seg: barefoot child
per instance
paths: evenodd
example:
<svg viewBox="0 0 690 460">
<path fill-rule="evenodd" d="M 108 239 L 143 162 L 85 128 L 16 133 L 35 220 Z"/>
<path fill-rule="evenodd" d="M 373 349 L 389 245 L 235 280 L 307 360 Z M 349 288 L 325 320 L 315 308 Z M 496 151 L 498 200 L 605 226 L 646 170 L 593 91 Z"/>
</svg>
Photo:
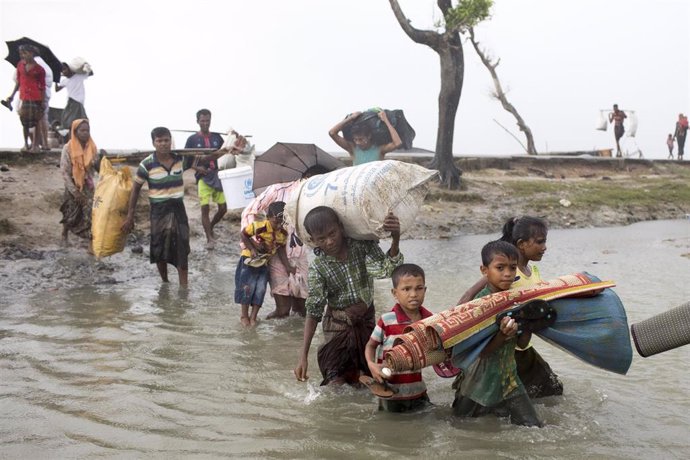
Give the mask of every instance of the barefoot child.
<svg viewBox="0 0 690 460">
<path fill-rule="evenodd" d="M 546 244 L 548 229 L 546 223 L 540 218 L 529 216 L 510 218 L 504 225 L 501 240 L 511 243 L 517 247 L 519 255 L 516 276 L 511 288 L 524 288 L 542 281 L 538 267 L 530 262 L 541 260 L 546 250 Z M 524 348 L 520 347 L 516 348 L 515 357 L 519 376 L 531 398 L 535 398 L 563 394 L 563 384 L 547 363 L 529 341 Z"/>
<path fill-rule="evenodd" d="M 374 330 L 366 346 L 365 353 L 368 366 L 372 376 L 379 384 L 383 384 L 386 377 L 381 372 L 384 353 L 392 347 L 397 336 L 401 334 L 408 325 L 427 317 L 432 316 L 431 312 L 422 306 L 426 294 L 425 274 L 422 268 L 414 264 L 402 264 L 395 269 L 392 274 L 393 289 L 390 291 L 397 302 L 393 309 L 380 317 Z M 411 371 L 395 374 L 388 378 L 388 383 L 395 393 L 391 398 L 379 399 L 379 408 L 391 412 L 406 412 L 422 408 L 429 404 L 429 400 L 423 380 L 421 371 Z"/>
<path fill-rule="evenodd" d="M 267 264 L 269 259 L 277 253 L 286 267 L 290 267 L 287 258 L 285 247 L 287 239 L 287 233 L 283 226 L 283 214 L 285 203 L 281 201 L 277 201 L 270 204 L 267 211 L 267 219 L 254 221 L 242 230 L 240 236 L 246 248 L 242 250 L 235 274 L 235 302 L 241 304 L 241 324 L 246 327 L 256 325 L 258 312 L 262 305 L 265 296 L 269 273 Z M 250 314 L 249 309 L 250 304 L 252 308 Z M 294 270 L 293 266 L 289 269 Z"/>
<path fill-rule="evenodd" d="M 500 322 L 499 331 L 482 351 L 479 357 L 468 368 L 464 374 L 460 374 L 453 385 L 456 390 L 453 406 L 453 414 L 460 417 L 476 417 L 490 413 L 501 416 L 508 415 L 512 424 L 531 426 L 543 426 L 517 374 L 514 352 L 516 346 L 527 346 L 531 333 L 524 333 L 517 339 L 517 324 L 515 320 L 506 316 Z M 512 244 L 500 240 L 488 243 L 483 247 L 481 272 L 487 278 L 487 286 L 477 294 L 476 298 L 509 289 L 515 277 L 518 261 L 518 252 Z"/>
<path fill-rule="evenodd" d="M 391 234 L 392 242 L 388 253 L 384 254 L 377 241 L 366 241 L 350 239 L 344 233 L 344 228 L 337 214 L 331 207 L 319 206 L 308 212 L 304 220 L 304 227 L 314 243 L 316 257 L 310 265 L 308 273 L 309 292 L 306 302 L 307 316 L 305 322 L 302 348 L 298 364 L 293 371 L 298 381 L 308 380 L 308 352 L 318 323 L 323 320 L 325 343 L 318 349 L 318 362 L 323 378 L 322 385 L 331 384 L 357 383 L 361 374 L 369 372 L 364 353 L 365 346 L 374 328 L 375 321 L 373 299 L 374 290 L 373 278 L 390 277 L 394 268 L 403 263 L 403 256 L 399 251 L 400 225 L 397 217 L 390 212 L 384 220 L 383 229 Z"/>
</svg>

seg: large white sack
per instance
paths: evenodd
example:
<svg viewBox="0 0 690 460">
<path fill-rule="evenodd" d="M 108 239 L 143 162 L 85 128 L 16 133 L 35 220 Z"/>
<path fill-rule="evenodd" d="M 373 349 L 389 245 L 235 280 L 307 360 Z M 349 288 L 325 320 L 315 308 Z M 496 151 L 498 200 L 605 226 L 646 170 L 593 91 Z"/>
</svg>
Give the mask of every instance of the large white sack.
<svg viewBox="0 0 690 460">
<path fill-rule="evenodd" d="M 608 122 L 605 114 L 603 110 L 600 110 L 598 120 L 597 118 L 596 125 L 596 130 L 606 131 L 607 130 Z"/>
<path fill-rule="evenodd" d="M 318 206 L 328 206 L 336 211 L 344 225 L 346 235 L 356 239 L 375 239 L 386 238 L 391 235 L 382 229 L 384 218 L 390 210 L 400 219 L 401 233 L 412 225 L 428 191 L 428 182 L 439 173 L 418 165 L 391 160 L 384 160 L 336 170 L 329 173 L 315 176 L 303 181 L 293 194 L 285 209 L 288 221 L 296 228 L 298 235 L 303 241 L 310 242 L 310 238 L 303 226 L 304 217 L 312 209 Z"/>
</svg>

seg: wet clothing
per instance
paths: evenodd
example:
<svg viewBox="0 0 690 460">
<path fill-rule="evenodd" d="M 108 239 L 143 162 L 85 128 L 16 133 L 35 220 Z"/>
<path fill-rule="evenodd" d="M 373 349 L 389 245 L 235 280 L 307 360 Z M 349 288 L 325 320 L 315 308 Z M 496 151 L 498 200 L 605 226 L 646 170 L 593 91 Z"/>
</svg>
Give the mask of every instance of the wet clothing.
<svg viewBox="0 0 690 460">
<path fill-rule="evenodd" d="M 399 304 L 396 304 L 391 311 L 383 313 L 379 319 L 369 339 L 378 344 L 376 355 L 378 365 L 382 364 L 384 353 L 392 348 L 397 337 L 403 333 L 404 329 L 413 322 Z M 427 389 L 422 377 L 422 371 L 404 371 L 399 373 L 394 374 L 388 381 L 391 386 L 397 390 L 397 394 L 385 401 L 400 400 L 398 401 L 426 398 Z M 432 316 L 432 312 L 421 306 L 419 309 L 422 319 Z M 386 407 L 394 408 L 395 404 L 387 404 Z"/>
<path fill-rule="evenodd" d="M 80 103 L 71 98 L 69 98 L 66 106 L 62 113 L 60 121 L 61 127 L 70 126 L 74 120 L 79 119 L 87 118 L 87 115 L 84 106 Z"/>
<path fill-rule="evenodd" d="M 157 160 L 155 152 L 142 160 L 137 170 L 134 181 L 140 184 L 148 183 L 149 189 L 149 200 L 151 204 L 156 203 L 160 203 L 169 200 L 182 200 L 184 196 L 183 172 L 191 166 L 191 160 L 189 157 L 185 158 L 173 154 L 173 164 L 169 170 Z"/>
<path fill-rule="evenodd" d="M 253 305 L 262 306 L 266 292 L 268 280 L 268 267 L 264 265 L 260 267 L 252 267 L 245 264 L 246 256 L 241 256 L 238 262 L 235 273 L 235 286 L 234 299 L 235 303 L 242 305 Z"/>
<path fill-rule="evenodd" d="M 511 285 L 511 289 L 516 288 L 525 288 L 532 285 L 542 281 L 539 270 L 537 266 L 533 264 L 529 265 L 531 274 L 528 276 L 518 268 L 516 272 L 516 277 L 514 281 Z"/>
<path fill-rule="evenodd" d="M 360 149 L 359 147 L 355 146 L 353 153 L 354 157 L 353 162 L 353 166 L 354 166 L 370 162 L 382 160 L 381 150 L 381 146 L 377 145 L 372 145 L 371 147 L 365 150 Z"/>
<path fill-rule="evenodd" d="M 285 222 L 284 227 L 288 233 L 288 238 L 286 246 L 286 252 L 289 263 L 297 269 L 296 274 L 290 275 L 280 258 L 274 257 L 269 260 L 269 282 L 272 294 L 306 299 L 308 294 L 307 277 L 309 263 L 307 256 L 307 248 L 297 235 L 294 226 Z M 258 216 L 266 212 L 270 203 L 277 201 L 289 202 L 294 191 L 299 188 L 300 180 L 290 182 L 274 184 L 269 186 L 250 203 L 242 212 L 241 218 L 242 228 L 247 225 Z"/>
<path fill-rule="evenodd" d="M 60 223 L 64 225 L 73 233 L 82 238 L 91 239 L 92 207 L 95 190 L 95 177 L 100 162 L 97 153 L 97 147 L 90 137 L 84 147 L 76 136 L 76 130 L 84 120 L 79 119 L 74 121 L 72 125 L 70 142 L 64 145 L 60 161 L 60 168 L 65 188 L 63 199 L 60 209 L 63 215 Z M 85 202 L 81 204 L 77 202 L 75 196 L 82 193 L 86 198 Z"/>
<path fill-rule="evenodd" d="M 459 375 L 453 385 L 456 390 L 454 401 L 452 405 L 454 415 L 462 417 L 476 417 L 490 413 L 494 413 L 500 416 L 507 415 L 511 417 L 511 423 L 530 426 L 542 425 L 518 376 L 514 355 L 517 338 L 513 338 L 503 343 L 500 347 L 487 356 L 481 356 L 472 363 L 465 372 Z M 474 297 L 478 298 L 492 293 L 487 286 Z"/>
<path fill-rule="evenodd" d="M 261 244 L 263 245 L 266 254 L 274 255 L 280 246 L 285 246 L 287 239 L 287 231 L 282 228 L 275 229 L 274 230 L 269 220 L 253 221 L 243 229 L 243 233 L 247 236 L 252 237 Z M 246 248 L 241 251 L 241 256 L 248 258 L 252 256 L 250 249 Z"/>
<path fill-rule="evenodd" d="M 523 349 L 516 348 L 515 355 L 515 359 L 519 376 L 528 394 L 532 398 L 559 395 L 563 395 L 563 384 L 547 363 L 530 343 Z M 538 267 L 534 264 L 530 264 L 531 275 L 527 276 L 518 267 L 516 275 L 516 280 L 512 283 L 511 288 L 525 288 L 542 281 Z"/>
<path fill-rule="evenodd" d="M 150 263 L 157 263 L 164 262 L 181 269 L 188 269 L 188 255 L 190 251 L 189 238 L 189 227 L 186 212 L 182 198 L 179 199 L 169 199 L 162 201 L 151 201 L 150 206 L 151 236 L 150 247 Z"/>
<path fill-rule="evenodd" d="M 361 302 L 336 310 L 328 310 L 323 316 L 324 343 L 318 348 L 317 359 L 323 378 L 321 385 L 325 385 L 337 377 L 344 377 L 347 383 L 356 383 L 361 373 L 370 375 L 364 352 L 367 343 L 375 325 L 375 310 L 373 304 L 367 305 Z"/>
<path fill-rule="evenodd" d="M 353 304 L 362 303 L 369 305 L 373 304 L 373 295 L 374 291 L 373 278 L 379 278 L 390 277 L 394 269 L 403 263 L 404 258 L 401 252 L 394 257 L 383 253 L 377 241 L 345 238 L 345 243 L 347 247 L 347 259 L 343 262 L 334 257 L 324 254 L 318 247 L 315 251 L 316 257 L 309 267 L 308 278 L 309 294 L 306 300 L 306 313 L 317 321 L 321 321 L 326 306 L 332 310 L 341 310 Z"/>
</svg>

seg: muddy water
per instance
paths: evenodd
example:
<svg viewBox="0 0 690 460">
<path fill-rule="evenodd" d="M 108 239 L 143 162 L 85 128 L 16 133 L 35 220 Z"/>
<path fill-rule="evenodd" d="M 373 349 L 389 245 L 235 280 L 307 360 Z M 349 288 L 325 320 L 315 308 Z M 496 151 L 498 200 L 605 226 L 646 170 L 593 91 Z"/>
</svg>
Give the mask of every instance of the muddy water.
<svg viewBox="0 0 690 460">
<path fill-rule="evenodd" d="M 514 427 L 494 417 L 457 421 L 450 416 L 451 383 L 425 371 L 434 408 L 414 416 L 378 413 L 374 399 L 367 392 L 348 389 L 337 391 L 318 387 L 315 353 L 311 353 L 311 381 L 304 385 L 291 378 L 302 333 L 302 319 L 294 317 L 272 322 L 262 321 L 255 331 L 240 330 L 237 307 L 232 302 L 234 262 L 232 251 L 218 251 L 206 259 L 198 247 L 192 262 L 191 289 L 181 292 L 175 284 L 160 286 L 152 267 L 136 256 L 123 254 L 95 265 L 77 251 L 47 251 L 38 259 L 2 260 L 0 316 L 0 458 L 132 457 L 209 458 L 223 456 L 253 458 L 386 458 L 419 456 L 442 458 L 462 454 L 477 458 L 569 457 L 630 458 L 684 458 L 690 445 L 689 346 L 644 359 L 635 354 L 628 376 L 614 375 L 589 366 L 540 341 L 536 346 L 565 382 L 565 395 L 539 401 L 535 406 L 548 425 L 542 429 Z M 545 277 L 583 270 L 614 281 L 632 324 L 690 299 L 690 220 L 644 223 L 618 228 L 551 231 L 549 249 L 539 268 Z M 428 270 L 427 306 L 437 312 L 452 303 L 478 277 L 478 250 L 490 236 L 483 235 L 444 241 L 402 241 L 407 260 L 418 262 Z M 388 281 L 377 284 L 378 311 L 390 303 Z"/>
</svg>

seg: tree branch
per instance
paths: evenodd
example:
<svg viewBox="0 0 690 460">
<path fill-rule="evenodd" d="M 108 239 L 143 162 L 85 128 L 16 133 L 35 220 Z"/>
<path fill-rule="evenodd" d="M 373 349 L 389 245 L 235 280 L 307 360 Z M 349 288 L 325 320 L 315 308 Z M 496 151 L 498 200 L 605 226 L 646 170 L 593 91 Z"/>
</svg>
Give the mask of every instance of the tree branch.
<svg viewBox="0 0 690 460">
<path fill-rule="evenodd" d="M 536 155 L 537 153 L 531 130 L 527 125 L 513 105 L 509 102 L 503 89 L 495 69 L 499 65 L 500 59 L 493 64 L 487 54 L 480 49 L 479 44 L 475 38 L 473 28 L 468 28 L 469 39 L 483 64 L 487 67 L 494 83 L 495 91 L 494 97 L 498 99 L 504 109 L 513 115 L 520 130 L 525 134 L 527 141 L 527 148 L 525 149 L 528 154 Z"/>
<path fill-rule="evenodd" d="M 389 0 L 391 7 L 398 22 L 403 30 L 414 42 L 426 45 L 435 50 L 438 50 L 440 39 L 440 34 L 432 31 L 422 30 L 412 27 L 410 22 L 402 11 L 397 0 Z M 439 0 L 440 3 L 445 0 Z"/>
</svg>

